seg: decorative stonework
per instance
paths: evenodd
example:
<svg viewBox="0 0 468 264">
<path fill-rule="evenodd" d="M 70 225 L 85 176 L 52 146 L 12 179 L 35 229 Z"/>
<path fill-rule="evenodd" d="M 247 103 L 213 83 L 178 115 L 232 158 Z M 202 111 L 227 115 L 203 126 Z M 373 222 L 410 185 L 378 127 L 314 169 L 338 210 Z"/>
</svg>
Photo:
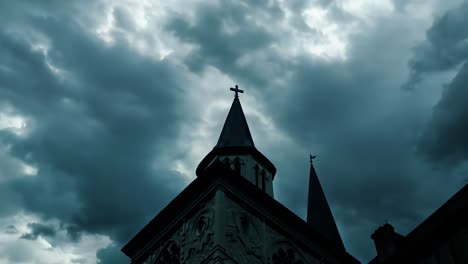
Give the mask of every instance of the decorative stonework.
<svg viewBox="0 0 468 264">
<path fill-rule="evenodd" d="M 174 241 L 169 241 L 164 247 L 161 251 L 158 257 L 159 258 L 153 262 L 155 263 L 176 264 L 180 264 L 180 246 Z"/>
<path fill-rule="evenodd" d="M 213 231 L 214 211 L 213 207 L 214 201 L 211 200 L 200 208 L 198 212 L 183 223 L 181 227 L 173 234 L 169 240 L 162 242 L 158 246 L 142 264 L 174 264 L 176 263 L 193 264 L 201 263 L 211 251 L 214 245 L 213 242 Z"/>
<path fill-rule="evenodd" d="M 280 248 L 275 251 L 272 256 L 272 264 L 304 264 L 304 262 L 298 254 L 295 249 L 294 249 L 290 247 L 288 248 Z"/>
<path fill-rule="evenodd" d="M 225 227 L 225 235 L 226 239 L 225 243 L 226 252 L 239 263 L 249 263 L 256 264 L 265 263 L 263 255 L 264 245 L 261 232 L 259 229 L 261 223 L 246 212 L 237 208 L 231 208 L 227 212 L 228 218 Z"/>
<path fill-rule="evenodd" d="M 190 264 L 225 263 L 260 264 L 312 264 L 321 263 L 316 258 L 307 253 L 268 224 L 260 217 L 249 212 L 242 206 L 225 195 L 219 190 L 222 195 L 212 199 L 200 207 L 195 214 L 184 220 L 179 229 L 167 240 L 159 244 L 143 263 L 148 264 L 173 264 L 177 263 Z M 215 241 L 215 232 L 217 235 Z"/>
<path fill-rule="evenodd" d="M 282 263 L 277 261 L 291 261 L 283 263 L 301 264 L 308 264 L 321 263 L 315 258 L 307 254 L 292 242 L 279 233 L 258 216 L 251 214 L 240 205 L 227 197 L 224 203 L 224 208 L 226 217 L 224 230 L 225 236 L 225 240 L 223 245 L 227 254 L 239 263 L 270 264 Z"/>
</svg>

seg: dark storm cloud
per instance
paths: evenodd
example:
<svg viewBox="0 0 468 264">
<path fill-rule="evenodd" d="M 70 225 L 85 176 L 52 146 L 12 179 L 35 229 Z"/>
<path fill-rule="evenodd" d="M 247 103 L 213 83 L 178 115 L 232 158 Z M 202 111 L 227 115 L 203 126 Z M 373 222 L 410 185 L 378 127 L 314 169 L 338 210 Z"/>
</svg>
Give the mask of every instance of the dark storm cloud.
<svg viewBox="0 0 468 264">
<path fill-rule="evenodd" d="M 466 1 L 459 6 L 446 12 L 440 18 L 436 19 L 431 27 L 426 33 L 427 40 L 420 45 L 414 48 L 414 56 L 409 63 L 411 73 L 410 79 L 406 86 L 410 88 L 418 84 L 422 77 L 428 74 L 441 71 L 451 70 L 458 66 L 468 59 L 468 44 L 466 40 L 468 37 L 468 29 L 466 26 L 468 23 L 468 2 Z"/>
<path fill-rule="evenodd" d="M 301 188 L 299 183 L 307 181 L 307 170 L 297 168 L 307 168 L 305 156 L 309 151 L 318 155 L 316 166 L 321 182 L 332 207 L 349 250 L 362 260 L 366 260 L 375 253 L 369 236 L 375 227 L 383 223 L 386 218 L 396 225 L 399 232 L 404 232 L 401 227 L 413 226 L 421 219 L 420 202 L 424 193 L 419 190 L 417 177 L 424 171 L 413 155 L 413 148 L 421 123 L 415 110 L 407 106 L 402 109 L 393 109 L 386 100 L 395 96 L 400 87 L 397 79 L 387 83 L 386 68 L 396 67 L 383 62 L 387 60 L 379 56 L 371 56 L 372 50 L 366 47 L 367 56 L 359 58 L 350 58 L 348 62 L 327 65 L 304 61 L 295 67 L 296 73 L 288 85 L 295 87 L 287 97 L 287 101 L 278 102 L 283 110 L 275 114 L 278 122 L 306 151 L 301 163 L 292 164 L 285 160 L 278 160 L 282 164 L 284 180 L 278 175 L 277 185 L 288 188 L 288 194 L 283 194 L 291 209 L 299 210 L 306 207 L 306 188 Z M 381 36 L 371 36 L 371 39 L 358 39 L 356 43 L 375 42 Z M 291 195 L 295 189 L 297 194 L 293 201 Z M 271 105 L 272 110 L 279 104 Z M 297 197 L 301 193 L 302 201 Z"/>
<path fill-rule="evenodd" d="M 273 42 L 274 36 L 261 26 L 255 23 L 255 14 L 259 11 L 263 15 L 278 19 L 284 15 L 275 2 L 272 6 L 267 7 L 264 3 L 248 4 L 248 5 L 235 1 L 221 1 L 220 5 L 201 5 L 197 10 L 196 20 L 193 25 L 182 15 L 173 17 L 166 26 L 167 30 L 172 32 L 182 40 L 196 45 L 196 49 L 184 60 L 192 71 L 198 72 L 202 71 L 208 66 L 213 66 L 226 72 L 232 73 L 236 72 L 238 76 L 242 76 L 258 83 L 265 83 L 265 80 L 255 72 L 239 65 L 235 63 L 240 57 L 266 48 Z"/>
<path fill-rule="evenodd" d="M 306 55 L 288 59 L 268 48 L 280 34 L 274 36 L 244 20 L 244 14 L 231 17 L 223 14 L 223 7 L 212 7 L 198 11 L 197 16 L 201 18 L 191 25 L 179 17 L 168 27 L 183 40 L 193 43 L 200 49 L 189 57 L 188 63 L 197 71 L 206 65 L 212 65 L 243 83 L 252 90 L 255 86 L 263 96 L 258 98 L 267 106 L 268 112 L 278 126 L 294 140 L 299 149 L 289 149 L 284 146 L 269 146 L 270 152 L 265 152 L 276 164 L 278 172 L 275 182 L 275 190 L 278 198 L 295 212 L 306 212 L 306 190 L 303 183 L 308 181 L 308 168 L 307 159 L 309 151 L 319 155 L 316 164 L 319 176 L 350 252 L 365 262 L 376 253 L 369 235 L 387 219 L 396 226 L 398 232 L 405 234 L 447 198 L 446 194 L 454 191 L 452 185 L 442 192 L 440 182 L 445 175 L 431 170 L 429 166 L 415 154 L 415 147 L 429 109 L 414 102 L 417 95 L 401 90 L 401 85 L 405 82 L 408 51 L 394 47 L 411 47 L 411 40 L 394 36 L 409 36 L 411 32 L 402 21 L 397 23 L 391 18 L 382 18 L 376 22 L 378 30 L 367 29 L 366 34 L 356 34 L 349 41 L 347 61 L 328 62 Z M 227 18 L 247 28 L 246 36 L 260 36 L 257 40 L 261 45 L 238 41 L 223 32 L 221 26 Z M 263 62 L 255 61 L 247 66 L 236 67 L 236 62 L 242 55 L 255 53 L 259 48 L 269 60 L 264 68 L 258 66 Z M 323 7 L 329 7 L 332 16 L 344 21 L 352 19 L 351 15 L 328 3 L 324 3 Z M 287 84 L 282 86 L 272 81 L 275 76 L 258 74 L 263 72 L 278 68 L 277 74 L 282 75 Z M 441 194 L 428 196 L 428 192 L 437 185 Z M 291 6 L 300 14 L 305 5 L 300 4 Z M 422 176 L 426 182 L 425 187 L 420 184 Z M 234 42 L 237 51 L 230 50 Z M 280 14 L 271 21 L 283 18 Z M 296 22 L 291 25 L 302 25 Z"/>
<path fill-rule="evenodd" d="M 124 254 L 120 251 L 121 245 L 111 245 L 106 248 L 102 249 L 97 252 L 97 257 L 102 263 L 117 264 L 128 264 L 129 260 Z"/>
<path fill-rule="evenodd" d="M 452 70 L 458 70 L 457 74 L 450 83 L 445 86 L 440 100 L 434 108 L 431 120 L 423 134 L 419 146 L 420 153 L 439 164 L 455 166 L 468 159 L 468 140 L 466 136 L 468 132 L 468 108 L 466 102 L 468 95 L 468 26 L 468 2 L 466 1 L 458 7 L 448 11 L 442 16 L 436 20 L 427 32 L 427 39 L 415 51 L 414 57 L 409 64 L 413 73 L 409 83 L 419 81 L 421 77 L 431 73 Z"/>
<path fill-rule="evenodd" d="M 17 7 L 3 3 L 2 7 L 21 16 L 21 21 L 16 21 L 12 18 L 0 29 L 0 55 L 2 59 L 0 71 L 0 106 L 13 106 L 16 113 L 28 118 L 28 134 L 24 138 L 4 131 L 0 134 L 0 141 L 11 146 L 10 154 L 38 167 L 38 175 L 33 177 L 18 177 L 1 184 L 1 188 L 5 188 L 19 195 L 24 208 L 43 217 L 60 219 L 73 237 L 77 238 L 82 231 L 110 235 L 120 246 L 177 193 L 184 184 L 179 174 L 155 167 L 160 155 L 171 155 L 172 140 L 178 133 L 178 122 L 186 111 L 180 100 L 183 80 L 169 61 L 154 61 L 135 52 L 124 43 L 118 42 L 111 46 L 104 45 L 72 19 L 74 9 L 57 3 L 53 8 L 56 12 L 47 14 L 48 9 L 33 2 L 21 2 Z M 23 238 L 34 238 L 41 234 L 48 234 L 41 224 L 34 223 L 32 232 Z M 35 41 L 44 39 L 50 47 L 47 53 L 34 47 Z M 122 17 L 125 13 L 119 13 L 119 22 L 125 23 Z"/>
<path fill-rule="evenodd" d="M 163 156 L 172 161 L 179 132 L 179 123 L 191 118 L 190 111 L 183 103 L 186 74 L 169 60 L 155 61 L 133 51 L 123 37 L 110 44 L 104 44 L 79 23 L 72 18 L 76 14 L 104 12 L 92 1 L 64 7 L 64 2 L 0 2 L 0 59 L 0 110 L 13 105 L 15 112 L 28 118 L 28 134 L 20 136 L 5 131 L 0 133 L 0 144 L 11 145 L 9 154 L 37 167 L 39 175 L 32 177 L 16 177 L 0 183 L 0 198 L 12 201 L 0 207 L 0 215 L 10 214 L 14 207 L 21 207 L 44 218 L 58 218 L 72 239 L 78 240 L 83 232 L 110 235 L 115 242 L 96 254 L 102 263 L 128 263 L 119 248 L 180 191 L 184 183 L 178 173 L 153 165 Z M 202 4 L 195 9 L 194 21 L 174 13 L 164 28 L 180 40 L 196 47 L 184 60 L 191 72 L 199 75 L 210 65 L 247 87 L 247 92 L 256 94 L 277 127 L 294 141 L 291 147 L 280 142 L 261 151 L 274 162 L 278 169 L 275 185 L 276 197 L 287 206 L 304 217 L 308 176 L 308 153 L 318 154 L 315 166 L 349 251 L 363 261 L 376 254 L 369 235 L 388 218 L 402 234 L 411 229 L 453 192 L 451 185 L 440 184 L 450 172 L 435 172 L 413 152 L 427 117 L 426 108 L 419 105 L 413 93 L 399 89 L 406 78 L 407 51 L 400 49 L 412 42 L 402 37 L 411 35 L 404 22 L 381 18 L 373 28 L 352 36 L 348 44 L 348 58 L 344 61 L 326 61 L 307 54 L 288 57 L 272 46 L 294 36 L 275 25 L 287 18 L 278 3 L 222 1 L 220 5 Z M 428 32 L 428 41 L 416 48 L 411 62 L 412 76 L 408 85 L 414 85 L 424 74 L 460 66 L 466 59 L 466 28 L 466 3 L 460 11 L 452 10 L 436 22 Z M 466 159 L 466 143 L 461 136 L 466 126 L 456 126 L 467 111 L 462 102 L 466 72 L 466 66 L 451 83 L 435 110 L 433 122 L 425 134 L 424 149 L 426 153 Z M 122 31 L 135 29 L 130 10 L 119 7 L 113 10 L 114 24 Z M 319 1 L 332 17 L 340 21 L 351 21 L 352 17 L 330 1 Z M 309 28 L 301 16 L 296 16 L 289 26 L 318 37 L 322 33 Z M 299 15 L 307 5 L 306 1 L 288 1 L 287 6 Z M 450 130 L 453 134 L 453 148 L 439 148 Z M 43 40 L 50 46 L 47 54 L 33 44 Z M 428 194 L 436 185 L 440 192 Z M 460 152 L 453 152 L 454 146 L 463 147 Z M 255 121 L 248 119 L 252 128 Z"/>
<path fill-rule="evenodd" d="M 422 137 L 419 147 L 420 152 L 432 160 L 441 163 L 448 165 L 457 165 L 468 160 L 468 106 L 465 99 L 468 98 L 468 63 L 465 63 L 450 84 L 445 87 L 441 99 L 434 108 L 432 118 L 425 132 Z"/>
<path fill-rule="evenodd" d="M 29 223 L 28 226 L 31 230 L 30 232 L 21 235 L 20 238 L 29 240 L 33 240 L 37 239 L 38 236 L 42 236 L 53 237 L 56 235 L 56 231 L 54 227 L 51 225 L 46 225 L 39 223 Z"/>
</svg>

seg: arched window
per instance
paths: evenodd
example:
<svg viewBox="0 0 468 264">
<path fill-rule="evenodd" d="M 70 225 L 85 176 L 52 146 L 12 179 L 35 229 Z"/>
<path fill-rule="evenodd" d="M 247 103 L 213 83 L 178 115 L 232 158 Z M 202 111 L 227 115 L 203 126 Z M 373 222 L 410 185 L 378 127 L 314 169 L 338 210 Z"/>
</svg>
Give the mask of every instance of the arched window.
<svg viewBox="0 0 468 264">
<path fill-rule="evenodd" d="M 225 165 L 229 168 L 230 168 L 230 160 L 227 156 L 226 159 L 225 157 L 223 161 Z"/>
<path fill-rule="evenodd" d="M 237 158 L 239 157 L 235 158 L 234 163 L 234 169 L 236 173 L 236 174 L 240 176 L 241 174 L 241 162 L 239 158 Z"/>
<path fill-rule="evenodd" d="M 258 188 L 259 184 L 259 168 L 258 164 L 255 164 L 254 168 L 255 172 L 255 184 Z"/>
<path fill-rule="evenodd" d="M 262 184 L 262 191 L 265 191 L 266 179 L 266 173 L 264 169 L 263 168 L 261 172 Z"/>
</svg>

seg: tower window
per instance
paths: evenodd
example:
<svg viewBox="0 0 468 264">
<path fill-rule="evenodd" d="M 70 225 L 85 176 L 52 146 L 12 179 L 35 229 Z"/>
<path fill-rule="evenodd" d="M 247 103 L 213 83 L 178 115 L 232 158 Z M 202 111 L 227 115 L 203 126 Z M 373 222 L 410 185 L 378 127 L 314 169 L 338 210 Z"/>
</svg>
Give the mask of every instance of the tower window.
<svg viewBox="0 0 468 264">
<path fill-rule="evenodd" d="M 266 177 L 266 173 L 264 169 L 261 171 L 262 185 L 262 191 L 265 191 L 265 185 Z"/>
<path fill-rule="evenodd" d="M 241 174 L 241 162 L 239 158 L 235 158 L 234 163 L 234 169 L 236 173 L 236 174 L 240 176 Z"/>
<path fill-rule="evenodd" d="M 254 168 L 255 172 L 255 184 L 258 188 L 259 184 L 259 168 L 258 164 L 255 164 Z"/>
<path fill-rule="evenodd" d="M 230 162 L 229 158 L 226 157 L 223 161 L 226 166 L 230 168 Z"/>
</svg>

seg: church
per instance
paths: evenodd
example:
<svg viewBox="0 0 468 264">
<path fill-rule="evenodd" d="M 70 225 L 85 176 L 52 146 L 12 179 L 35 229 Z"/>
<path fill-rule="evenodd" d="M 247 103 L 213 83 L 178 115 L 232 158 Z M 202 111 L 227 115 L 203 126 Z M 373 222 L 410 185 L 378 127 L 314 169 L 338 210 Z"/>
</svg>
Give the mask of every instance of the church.
<svg viewBox="0 0 468 264">
<path fill-rule="evenodd" d="M 240 103 L 238 94 L 244 92 L 236 86 L 232 90 L 235 96 L 216 145 L 202 160 L 196 170 L 196 178 L 136 235 L 121 249 L 131 260 L 131 264 L 198 264 L 222 264 L 298 264 L 331 263 L 361 263 L 346 251 L 329 206 L 312 163 L 311 155 L 307 221 L 305 221 L 274 199 L 273 184 L 276 173 L 275 165 L 256 148 Z"/>
</svg>

